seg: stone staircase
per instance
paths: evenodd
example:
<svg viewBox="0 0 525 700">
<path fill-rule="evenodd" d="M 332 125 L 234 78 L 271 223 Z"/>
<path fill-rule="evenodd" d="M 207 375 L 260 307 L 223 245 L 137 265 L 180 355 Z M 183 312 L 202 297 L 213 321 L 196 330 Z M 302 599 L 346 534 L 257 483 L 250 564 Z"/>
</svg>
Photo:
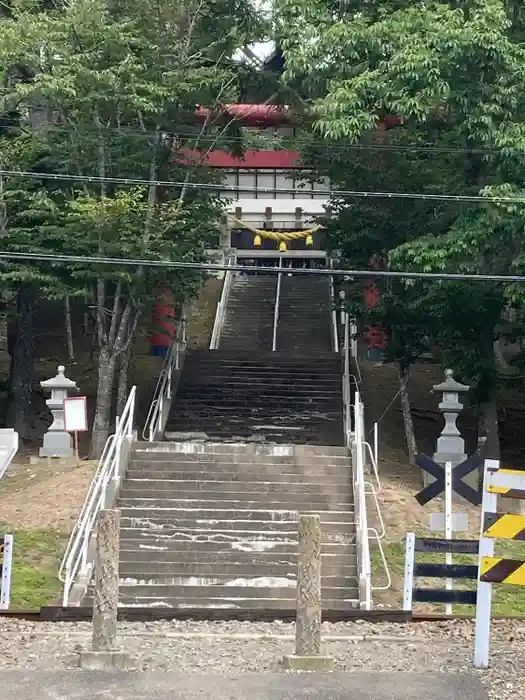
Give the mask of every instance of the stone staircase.
<svg viewBox="0 0 525 700">
<path fill-rule="evenodd" d="M 354 516 L 351 471 L 347 450 L 340 447 L 209 443 L 203 442 L 136 443 L 119 499 L 121 511 L 120 605 L 185 608 L 198 607 L 242 609 L 294 609 L 296 591 L 297 511 L 320 513 L 323 528 L 322 567 L 323 609 L 339 610 L 358 606 Z"/>
<path fill-rule="evenodd" d="M 342 358 L 331 350 L 330 309 L 327 280 L 282 277 L 282 293 L 293 311 L 281 310 L 281 351 L 271 352 L 276 277 L 253 275 L 235 280 L 218 350 L 193 352 L 186 357 L 162 443 L 135 443 L 118 501 L 121 510 L 120 603 L 125 606 L 152 607 L 294 610 L 296 599 L 297 513 L 305 512 L 319 513 L 322 523 L 323 609 L 344 610 L 358 605 L 356 544 L 351 462 L 343 437 Z"/>
<path fill-rule="evenodd" d="M 234 279 L 231 290 L 224 324 L 220 337 L 220 349 L 227 351 L 239 351 L 243 353 L 253 351 L 271 351 L 272 347 L 275 303 L 277 279 L 275 275 L 259 275 L 238 276 Z"/>
<path fill-rule="evenodd" d="M 330 297 L 330 288 L 328 278 L 319 276 L 287 275 L 282 276 L 280 295 L 279 312 L 276 341 L 276 350 L 287 354 L 304 353 L 307 348 L 308 356 L 330 353 L 333 349 L 333 340 L 331 320 L 332 303 Z"/>
<path fill-rule="evenodd" d="M 329 445 L 343 445 L 341 358 L 335 352 L 314 358 L 294 356 L 275 352 L 263 354 L 218 351 L 197 351 L 186 358 L 178 389 L 166 426 L 165 439 L 179 439 L 201 433 L 214 440 L 248 440 Z"/>
</svg>

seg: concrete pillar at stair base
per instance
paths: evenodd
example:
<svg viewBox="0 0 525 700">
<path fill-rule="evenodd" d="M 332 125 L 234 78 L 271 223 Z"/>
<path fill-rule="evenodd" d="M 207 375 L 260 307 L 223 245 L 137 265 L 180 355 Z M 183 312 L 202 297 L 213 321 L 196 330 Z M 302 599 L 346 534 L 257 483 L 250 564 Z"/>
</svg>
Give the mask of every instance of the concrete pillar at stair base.
<svg viewBox="0 0 525 700">
<path fill-rule="evenodd" d="M 316 515 L 299 515 L 298 524 L 298 536 L 299 540 L 298 551 L 297 586 L 296 634 L 295 654 L 283 658 L 281 663 L 284 668 L 292 670 L 326 671 L 332 667 L 332 659 L 321 653 L 322 598 L 321 593 L 321 530 L 320 517 Z"/>
<path fill-rule="evenodd" d="M 116 648 L 119 583 L 119 542 L 120 510 L 102 510 L 99 515 L 99 520 L 96 540 L 95 563 L 95 583 L 93 605 L 92 634 L 92 650 L 80 653 L 80 666 L 85 669 L 98 670 L 124 669 L 130 665 L 130 656 Z"/>
</svg>

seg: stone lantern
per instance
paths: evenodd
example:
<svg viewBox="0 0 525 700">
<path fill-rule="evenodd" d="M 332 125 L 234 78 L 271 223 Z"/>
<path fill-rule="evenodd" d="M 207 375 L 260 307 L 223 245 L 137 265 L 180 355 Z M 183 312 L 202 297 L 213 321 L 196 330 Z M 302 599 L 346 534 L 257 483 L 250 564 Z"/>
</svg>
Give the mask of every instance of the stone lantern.
<svg viewBox="0 0 525 700">
<path fill-rule="evenodd" d="M 438 408 L 445 420 L 445 424 L 441 434 L 437 441 L 437 449 L 433 456 L 434 461 L 439 464 L 451 463 L 453 468 L 466 459 L 465 448 L 465 443 L 455 423 L 464 405 L 459 402 L 459 395 L 468 391 L 470 387 L 454 380 L 452 370 L 448 369 L 445 372 L 445 381 L 440 384 L 434 386 L 432 391 L 442 393 L 442 398 Z"/>
<path fill-rule="evenodd" d="M 45 402 L 49 408 L 53 417 L 53 422 L 44 436 L 43 441 L 43 445 L 38 452 L 41 457 L 67 458 L 72 457 L 74 452 L 72 436 L 65 429 L 64 401 L 72 391 L 79 392 L 76 383 L 65 376 L 65 366 L 58 366 L 58 372 L 56 376 L 50 379 L 40 382 L 41 387 L 46 391 L 50 391 L 52 396 Z"/>
</svg>

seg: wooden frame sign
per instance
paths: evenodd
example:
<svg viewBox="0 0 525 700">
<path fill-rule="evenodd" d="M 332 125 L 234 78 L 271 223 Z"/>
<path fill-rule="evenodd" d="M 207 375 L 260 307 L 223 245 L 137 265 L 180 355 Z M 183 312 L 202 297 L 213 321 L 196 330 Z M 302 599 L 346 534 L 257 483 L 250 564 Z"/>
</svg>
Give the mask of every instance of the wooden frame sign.
<svg viewBox="0 0 525 700">
<path fill-rule="evenodd" d="M 84 395 L 77 397 L 69 397 L 64 399 L 64 423 L 66 432 L 73 433 L 84 432 L 88 432 L 87 409 L 87 399 Z"/>
</svg>

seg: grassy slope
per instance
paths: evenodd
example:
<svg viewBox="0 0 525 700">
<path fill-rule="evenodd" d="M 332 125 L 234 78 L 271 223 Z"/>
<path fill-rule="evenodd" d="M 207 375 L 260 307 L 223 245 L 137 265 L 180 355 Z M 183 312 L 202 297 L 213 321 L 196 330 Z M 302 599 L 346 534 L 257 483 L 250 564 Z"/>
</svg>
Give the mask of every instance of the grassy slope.
<svg viewBox="0 0 525 700">
<path fill-rule="evenodd" d="M 82 466 L 68 470 L 43 464 L 33 467 L 26 464 L 27 456 L 16 455 L 20 464 L 13 465 L 0 483 L 0 533 L 14 534 L 14 549 L 11 594 L 11 609 L 33 609 L 58 603 L 61 591 L 61 584 L 58 578 L 58 571 L 71 529 L 80 511 L 95 464 Z M 162 362 L 149 356 L 149 335 L 145 329 L 138 336 L 130 385 L 136 381 L 139 389 L 137 419 L 139 425 L 144 421 Z M 220 296 L 222 282 L 212 277 L 207 283 L 199 299 L 191 307 L 188 325 L 188 341 L 191 348 L 207 347 L 213 324 L 217 302 Z M 96 373 L 89 355 L 91 342 L 82 344 L 81 338 L 75 337 L 77 361 L 66 373 L 78 382 L 82 393 L 87 394 L 90 406 L 94 405 Z M 37 364 L 39 379 L 47 379 L 56 372 L 57 358 L 64 356 L 65 338 L 45 333 L 40 345 L 40 358 Z M 7 355 L 0 364 L 0 371 L 8 372 Z M 81 445 L 81 452 L 87 449 L 87 442 Z"/>
<path fill-rule="evenodd" d="M 44 529 L 26 530 L 14 529 L 7 524 L 0 522 L 0 532 L 14 534 L 14 545 L 10 608 L 17 609 L 35 609 L 45 605 L 55 604 L 60 593 L 60 583 L 58 579 L 58 568 L 65 544 L 65 540 L 58 530 Z"/>
</svg>

